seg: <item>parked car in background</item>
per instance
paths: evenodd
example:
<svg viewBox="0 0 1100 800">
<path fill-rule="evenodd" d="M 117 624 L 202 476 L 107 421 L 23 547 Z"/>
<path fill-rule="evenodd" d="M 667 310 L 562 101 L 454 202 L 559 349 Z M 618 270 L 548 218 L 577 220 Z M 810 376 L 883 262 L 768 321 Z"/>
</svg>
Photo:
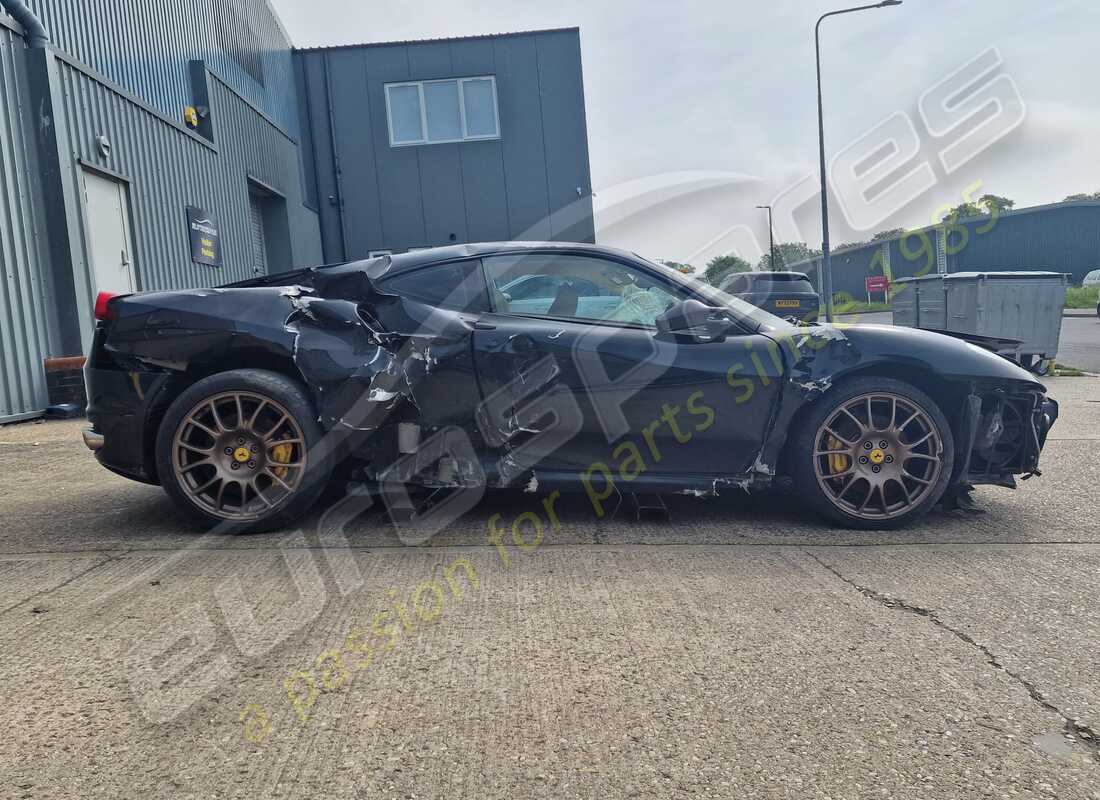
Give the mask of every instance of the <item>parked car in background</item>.
<svg viewBox="0 0 1100 800">
<path fill-rule="evenodd" d="M 723 291 L 782 318 L 795 318 L 801 321 L 813 321 L 817 318 L 821 304 L 820 297 L 814 290 L 807 275 L 799 272 L 751 272 L 734 274 L 723 279 L 718 288 Z"/>
<path fill-rule="evenodd" d="M 1100 286 L 1100 269 L 1096 269 L 1088 272 L 1084 277 L 1082 281 L 1081 286 L 1085 288 Z M 1096 309 L 1097 317 L 1100 318 L 1100 299 L 1098 299 Z"/>
</svg>

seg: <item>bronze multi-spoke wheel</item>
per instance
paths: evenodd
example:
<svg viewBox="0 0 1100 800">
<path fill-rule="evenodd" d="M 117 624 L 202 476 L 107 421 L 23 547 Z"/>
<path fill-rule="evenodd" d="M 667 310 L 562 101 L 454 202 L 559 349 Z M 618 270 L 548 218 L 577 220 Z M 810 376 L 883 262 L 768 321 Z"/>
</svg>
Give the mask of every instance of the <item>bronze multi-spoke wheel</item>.
<svg viewBox="0 0 1100 800">
<path fill-rule="evenodd" d="M 950 428 L 936 404 L 921 391 L 903 382 L 883 378 L 854 380 L 823 399 L 802 425 L 792 444 L 801 449 L 794 474 L 807 501 L 834 519 L 857 528 L 895 527 L 926 512 L 939 499 L 945 489 L 953 468 L 953 444 Z"/>
<path fill-rule="evenodd" d="M 206 522 L 220 523 L 228 530 L 256 530 L 274 527 L 295 517 L 317 498 L 325 471 L 310 449 L 320 438 L 320 429 L 302 387 L 280 374 L 257 370 L 238 370 L 207 377 L 181 394 L 169 409 L 162 424 L 158 444 L 158 469 L 163 485 L 182 507 Z"/>
<path fill-rule="evenodd" d="M 857 396 L 841 404 L 819 428 L 814 453 L 814 464 L 818 482 L 829 499 L 840 509 L 869 520 L 899 516 L 920 503 L 935 484 L 943 465 L 942 457 L 943 445 L 939 432 L 927 413 L 912 401 L 893 393 L 883 392 Z"/>
<path fill-rule="evenodd" d="M 178 483 L 184 486 L 189 496 L 207 512 L 229 520 L 251 520 L 272 509 L 295 491 L 301 482 L 308 459 L 302 430 L 287 409 L 273 399 L 253 392 L 225 392 L 202 400 L 191 409 L 178 426 L 173 441 L 173 469 Z"/>
</svg>

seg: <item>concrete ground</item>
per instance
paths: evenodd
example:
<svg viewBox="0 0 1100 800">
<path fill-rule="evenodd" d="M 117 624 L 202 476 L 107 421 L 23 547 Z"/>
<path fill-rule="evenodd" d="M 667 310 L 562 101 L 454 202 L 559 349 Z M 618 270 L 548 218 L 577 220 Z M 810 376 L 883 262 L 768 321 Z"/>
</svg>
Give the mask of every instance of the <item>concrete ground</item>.
<svg viewBox="0 0 1100 800">
<path fill-rule="evenodd" d="M 559 502 L 560 531 L 544 520 L 541 542 L 527 513 L 541 511 L 538 495 L 495 494 L 423 547 L 409 547 L 370 509 L 339 534 L 339 512 L 309 518 L 298 532 L 236 538 L 204 535 L 182 523 L 161 490 L 119 479 L 97 466 L 79 442 L 80 421 L 0 427 L 0 468 L 7 479 L 0 503 L 0 727 L 0 794 L 5 797 L 311 797 L 480 798 L 485 797 L 1100 798 L 1100 531 L 1095 504 L 1100 475 L 1100 378 L 1049 380 L 1063 413 L 1044 454 L 1044 474 L 1010 490 L 983 488 L 976 493 L 984 515 L 937 511 L 914 529 L 863 534 L 831 528 L 797 510 L 786 497 L 676 498 L 671 522 L 595 521 L 579 499 Z M 490 519 L 505 533 L 497 547 L 486 539 Z"/>
</svg>

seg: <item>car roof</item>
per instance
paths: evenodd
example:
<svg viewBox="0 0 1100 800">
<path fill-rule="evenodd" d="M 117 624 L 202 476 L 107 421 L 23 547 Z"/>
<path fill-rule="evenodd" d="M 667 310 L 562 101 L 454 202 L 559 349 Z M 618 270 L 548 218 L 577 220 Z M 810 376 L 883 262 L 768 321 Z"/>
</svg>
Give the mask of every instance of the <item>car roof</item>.
<svg viewBox="0 0 1100 800">
<path fill-rule="evenodd" d="M 637 262 L 641 257 L 625 250 L 589 243 L 552 241 L 508 241 L 462 244 L 420 250 L 394 255 L 388 254 L 360 260 L 333 263 L 273 273 L 222 285 L 217 288 L 249 288 L 284 285 L 307 279 L 332 280 L 353 273 L 365 273 L 370 280 L 377 281 L 418 268 L 466 259 L 501 254 L 516 254 L 539 252 L 558 252 L 607 257 Z"/>
<path fill-rule="evenodd" d="M 733 273 L 722 279 L 723 284 L 731 283 L 739 278 L 755 281 L 777 281 L 782 282 L 809 281 L 809 277 L 804 273 L 789 271 L 766 271 L 755 270 L 747 272 Z"/>
<path fill-rule="evenodd" d="M 808 281 L 809 279 L 805 273 L 790 271 L 754 271 L 746 274 L 752 275 L 755 280 L 782 280 L 787 281 L 804 280 Z"/>
<path fill-rule="evenodd" d="M 461 244 L 414 251 L 390 256 L 390 265 L 386 272 L 388 274 L 451 261 L 495 255 L 555 251 L 636 260 L 637 255 L 621 249 L 588 243 L 553 241 L 504 241 Z"/>
</svg>

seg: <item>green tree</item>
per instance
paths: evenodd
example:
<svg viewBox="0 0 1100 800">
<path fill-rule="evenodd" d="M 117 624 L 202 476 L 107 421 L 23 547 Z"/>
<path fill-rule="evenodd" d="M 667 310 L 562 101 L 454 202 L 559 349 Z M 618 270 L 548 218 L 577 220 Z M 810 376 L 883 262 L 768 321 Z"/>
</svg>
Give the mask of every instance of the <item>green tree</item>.
<svg viewBox="0 0 1100 800">
<path fill-rule="evenodd" d="M 979 205 L 991 213 L 995 210 L 998 212 L 1010 211 L 1015 205 L 1015 201 L 1006 197 L 989 194 L 985 194 L 979 200 Z"/>
<path fill-rule="evenodd" d="M 956 219 L 963 219 L 972 217 L 983 216 L 983 211 L 976 203 L 970 202 L 964 202 L 948 210 L 944 218 L 949 219 L 953 217 Z"/>
<path fill-rule="evenodd" d="M 1080 193 L 1068 195 L 1064 198 L 1063 202 L 1082 201 L 1100 201 L 1100 191 L 1090 193 Z"/>
<path fill-rule="evenodd" d="M 820 250 L 813 249 L 801 241 L 776 244 L 776 271 L 782 271 L 794 263 L 822 255 Z M 763 271 L 772 271 L 772 261 L 770 253 L 764 253 L 758 264 L 757 269 Z"/>
<path fill-rule="evenodd" d="M 985 194 L 974 202 L 965 202 L 950 209 L 947 213 L 946 218 L 953 218 L 960 219 L 997 214 L 1010 210 L 1014 207 L 1015 201 L 1005 197 L 989 194 Z"/>
<path fill-rule="evenodd" d="M 717 285 L 727 274 L 752 271 L 751 265 L 745 260 L 733 254 L 716 256 L 708 262 L 703 275 L 710 284 Z"/>
<path fill-rule="evenodd" d="M 875 242 L 879 242 L 896 238 L 905 233 L 905 229 L 901 228 L 895 228 L 881 231 L 873 235 L 870 240 L 862 240 L 843 243 L 834 247 L 834 251 L 839 251 L 864 246 Z"/>
</svg>

